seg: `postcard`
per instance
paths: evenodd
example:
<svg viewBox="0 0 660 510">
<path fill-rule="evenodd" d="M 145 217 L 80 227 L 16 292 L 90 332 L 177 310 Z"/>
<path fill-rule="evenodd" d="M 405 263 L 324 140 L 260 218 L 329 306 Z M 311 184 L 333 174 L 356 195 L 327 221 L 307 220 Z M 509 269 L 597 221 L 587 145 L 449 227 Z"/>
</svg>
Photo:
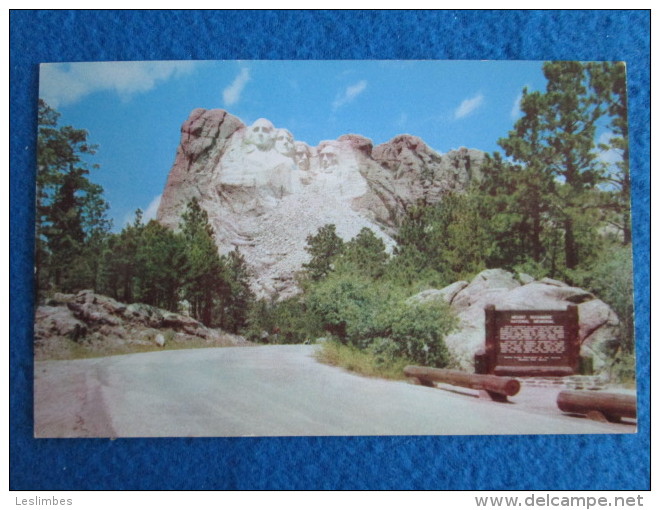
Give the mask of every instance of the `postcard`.
<svg viewBox="0 0 660 510">
<path fill-rule="evenodd" d="M 636 390 L 626 73 L 624 62 L 426 61 L 162 61 L 41 64 L 40 70 L 36 196 L 34 382 L 34 437 L 186 437 L 412 435 L 620 434 L 636 432 Z"/>
</svg>

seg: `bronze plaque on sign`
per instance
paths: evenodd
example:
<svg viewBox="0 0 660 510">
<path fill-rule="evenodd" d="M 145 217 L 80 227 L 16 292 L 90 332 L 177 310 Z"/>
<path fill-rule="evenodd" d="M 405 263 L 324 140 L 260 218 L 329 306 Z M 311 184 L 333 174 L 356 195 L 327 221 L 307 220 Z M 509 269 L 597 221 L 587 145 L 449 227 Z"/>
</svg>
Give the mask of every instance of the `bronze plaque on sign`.
<svg viewBox="0 0 660 510">
<path fill-rule="evenodd" d="M 571 305 L 565 310 L 496 310 L 494 306 L 486 306 L 486 349 L 485 353 L 486 371 L 498 375 L 524 376 L 529 375 L 571 375 L 577 373 L 579 364 L 579 354 L 578 319 L 577 306 Z"/>
</svg>

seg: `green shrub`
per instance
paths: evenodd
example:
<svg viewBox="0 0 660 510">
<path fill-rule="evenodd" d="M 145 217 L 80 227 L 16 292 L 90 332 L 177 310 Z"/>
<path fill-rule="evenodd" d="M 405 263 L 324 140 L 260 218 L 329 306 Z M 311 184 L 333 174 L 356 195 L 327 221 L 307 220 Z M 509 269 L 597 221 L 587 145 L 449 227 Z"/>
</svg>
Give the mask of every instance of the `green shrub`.
<svg viewBox="0 0 660 510">
<path fill-rule="evenodd" d="M 445 302 L 417 304 L 408 303 L 400 288 L 381 282 L 370 281 L 353 275 L 334 274 L 311 288 L 307 301 L 309 310 L 315 314 L 324 330 L 337 337 L 341 343 L 371 352 L 384 359 L 407 358 L 419 364 L 438 366 L 446 366 L 449 360 L 449 354 L 443 339 L 456 325 L 456 319 Z"/>
<path fill-rule="evenodd" d="M 371 282 L 353 275 L 338 275 L 334 274 L 313 287 L 307 299 L 309 310 L 319 318 L 323 329 L 338 338 L 341 342 L 350 344 L 360 347 L 364 347 L 372 337 L 378 336 L 379 328 L 376 320 L 384 297 L 378 291 L 377 287 Z"/>
<path fill-rule="evenodd" d="M 449 362 L 449 352 L 444 341 L 445 336 L 457 326 L 457 320 L 445 303 L 432 302 L 421 304 L 409 304 L 402 302 L 394 304 L 386 313 L 386 319 L 389 323 L 389 337 L 397 346 L 399 356 L 408 358 L 419 364 L 438 367 L 445 367 Z"/>
<path fill-rule="evenodd" d="M 285 344 L 298 344 L 320 336 L 323 332 L 314 313 L 309 311 L 305 302 L 299 296 L 278 302 L 257 301 L 252 307 L 248 315 L 248 328 L 245 333 L 249 341 Z"/>
</svg>

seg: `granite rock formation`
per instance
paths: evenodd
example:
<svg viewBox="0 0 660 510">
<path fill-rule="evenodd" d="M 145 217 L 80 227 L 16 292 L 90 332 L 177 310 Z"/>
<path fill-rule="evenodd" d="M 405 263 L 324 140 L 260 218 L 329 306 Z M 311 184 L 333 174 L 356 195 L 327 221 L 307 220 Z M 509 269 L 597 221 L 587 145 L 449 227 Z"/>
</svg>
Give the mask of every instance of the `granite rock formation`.
<svg viewBox="0 0 660 510">
<path fill-rule="evenodd" d="M 435 203 L 449 192 L 463 190 L 472 179 L 478 178 L 484 155 L 481 151 L 462 149 L 442 155 L 432 150 L 419 138 L 402 134 L 388 142 L 374 147 L 370 139 L 351 133 L 313 147 L 294 139 L 289 131 L 276 127 L 267 119 L 259 119 L 249 126 L 224 110 L 195 109 L 181 128 L 181 139 L 158 211 L 158 221 L 172 228 L 177 228 L 187 202 L 194 197 L 208 213 L 220 252 L 225 254 L 238 246 L 253 271 L 253 290 L 260 296 L 286 297 L 295 293 L 294 275 L 309 258 L 305 251 L 306 237 L 328 223 L 335 224 L 339 235 L 346 240 L 356 236 L 363 227 L 370 228 L 391 249 L 397 224 L 407 207 L 420 201 Z"/>
<path fill-rule="evenodd" d="M 72 350 L 76 345 L 87 354 L 108 354 L 126 347 L 145 346 L 165 346 L 166 340 L 164 333 L 171 337 L 174 344 L 184 346 L 191 341 L 202 342 L 210 347 L 221 346 L 239 346 L 249 344 L 243 337 L 229 334 L 221 330 L 209 328 L 187 315 L 171 312 L 141 303 L 125 304 L 90 290 L 84 290 L 74 294 L 65 294 L 57 293 L 43 305 L 38 307 L 35 313 L 35 337 L 34 346 L 36 359 L 60 358 L 76 357 Z"/>
<path fill-rule="evenodd" d="M 496 306 L 498 310 L 565 310 L 568 305 L 577 305 L 579 318 L 579 337 L 581 344 L 581 355 L 592 359 L 594 372 L 607 378 L 614 363 L 618 345 L 619 319 L 609 306 L 587 291 L 547 278 L 535 281 L 527 275 L 511 273 L 501 269 L 490 269 L 481 272 L 469 282 L 461 281 L 439 290 L 428 290 L 409 298 L 414 302 L 425 302 L 444 299 L 449 304 L 460 320 L 459 328 L 446 337 L 445 341 L 458 368 L 473 372 L 474 354 L 485 345 L 485 307 L 491 304 Z"/>
</svg>

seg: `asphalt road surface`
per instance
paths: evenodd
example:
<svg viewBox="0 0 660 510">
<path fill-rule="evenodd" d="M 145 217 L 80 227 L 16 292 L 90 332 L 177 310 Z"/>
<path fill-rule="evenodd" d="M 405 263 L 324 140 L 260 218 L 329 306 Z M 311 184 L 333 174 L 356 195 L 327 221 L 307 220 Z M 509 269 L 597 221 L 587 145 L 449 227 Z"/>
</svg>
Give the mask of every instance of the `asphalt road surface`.
<svg viewBox="0 0 660 510">
<path fill-rule="evenodd" d="M 432 388 L 359 376 L 318 362 L 313 357 L 315 346 L 296 345 L 177 350 L 68 361 L 35 362 L 35 437 L 138 437 L 354 435 L 423 435 L 629 433 L 635 432 L 635 424 L 601 423 L 561 413 L 555 405 L 557 389 L 524 387 L 509 403 L 498 403 L 476 398 L 477 392 L 452 387 Z"/>
</svg>

